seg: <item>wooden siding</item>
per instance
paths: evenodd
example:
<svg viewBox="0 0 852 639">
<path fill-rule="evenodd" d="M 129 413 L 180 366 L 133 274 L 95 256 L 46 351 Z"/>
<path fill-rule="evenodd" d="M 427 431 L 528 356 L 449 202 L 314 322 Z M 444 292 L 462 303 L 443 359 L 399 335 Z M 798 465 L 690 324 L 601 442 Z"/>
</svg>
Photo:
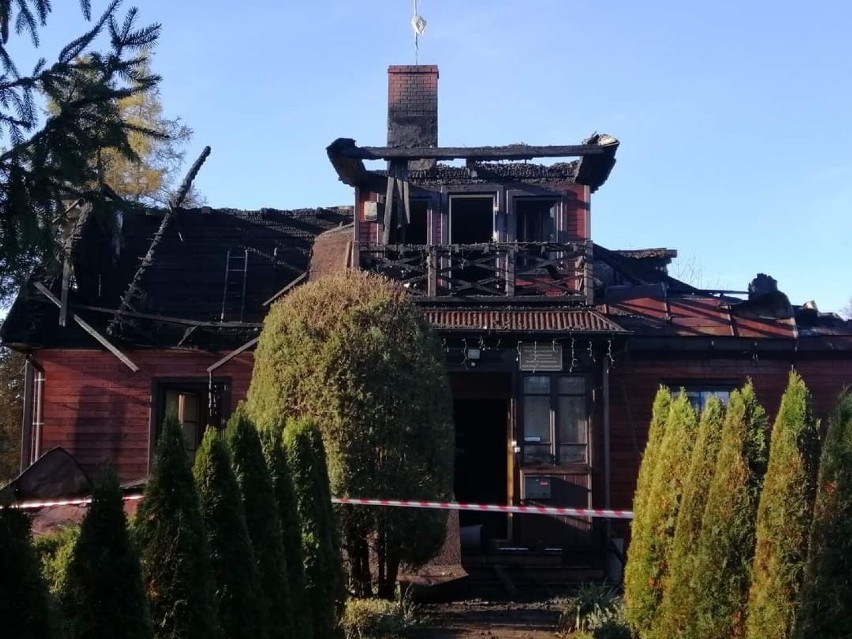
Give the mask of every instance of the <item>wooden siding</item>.
<svg viewBox="0 0 852 639">
<path fill-rule="evenodd" d="M 631 509 L 641 455 L 646 443 L 648 425 L 654 396 L 661 383 L 693 383 L 734 382 L 741 384 L 749 379 L 753 381 L 758 398 L 772 420 L 786 386 L 791 366 L 800 373 L 813 394 L 815 415 L 824 421 L 831 414 L 836 400 L 843 387 L 852 381 L 852 360 L 839 358 L 833 360 L 825 356 L 821 359 L 800 357 L 793 360 L 789 355 L 772 357 L 765 355 L 756 360 L 749 356 L 705 359 L 667 356 L 656 354 L 617 358 L 615 368 L 611 374 L 611 433 L 612 501 L 615 508 Z"/>
<path fill-rule="evenodd" d="M 36 352 L 34 360 L 45 369 L 44 424 L 41 440 L 41 452 L 60 445 L 76 458 L 86 470 L 91 471 L 107 458 L 115 465 L 123 482 L 147 476 L 152 403 L 152 379 L 157 378 L 188 378 L 207 380 L 206 368 L 221 358 L 223 354 L 173 351 L 129 351 L 125 352 L 141 369 L 135 374 L 112 355 L 102 351 L 57 349 Z M 215 377 L 231 379 L 231 406 L 245 396 L 251 376 L 253 359 L 251 353 L 243 353 L 217 369 Z"/>
</svg>

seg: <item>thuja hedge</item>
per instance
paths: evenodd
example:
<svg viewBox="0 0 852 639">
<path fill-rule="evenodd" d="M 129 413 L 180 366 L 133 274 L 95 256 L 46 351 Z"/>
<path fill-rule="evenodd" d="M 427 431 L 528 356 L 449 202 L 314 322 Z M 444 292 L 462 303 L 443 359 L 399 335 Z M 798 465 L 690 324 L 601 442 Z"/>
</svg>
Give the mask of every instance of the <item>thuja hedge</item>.
<svg viewBox="0 0 852 639">
<path fill-rule="evenodd" d="M 631 538 L 629 582 L 625 579 L 625 592 L 630 594 L 626 601 L 626 614 L 628 623 L 643 637 L 649 632 L 655 621 L 662 596 L 664 580 L 667 574 L 676 521 L 695 436 L 697 421 L 695 413 L 686 395 L 682 392 L 671 402 L 662 437 L 659 440 L 659 448 L 648 491 L 643 506 L 643 527 Z"/>
<path fill-rule="evenodd" d="M 266 606 L 259 584 L 259 575 L 246 523 L 245 513 L 239 488 L 232 470 L 228 450 L 220 432 L 213 428 L 209 428 L 196 452 L 193 470 L 209 545 L 221 627 L 226 639 L 258 639 L 266 636 Z"/>
<path fill-rule="evenodd" d="M 809 552 L 805 568 L 805 580 L 795 634 L 796 639 L 838 639 L 848 637 L 852 623 L 852 513 L 852 389 L 847 389 L 841 396 L 828 428 L 821 457 Z"/>
<path fill-rule="evenodd" d="M 283 443 L 294 486 L 301 530 L 301 537 L 304 556 L 305 585 L 313 621 L 314 636 L 318 639 L 334 639 L 337 635 L 338 624 L 345 596 L 337 529 L 331 502 L 327 465 L 321 436 L 318 429 L 305 420 L 290 420 L 284 430 Z"/>
<path fill-rule="evenodd" d="M 662 602 L 649 636 L 663 638 L 679 637 L 701 593 L 697 593 L 692 586 L 694 571 L 694 549 L 700 535 L 709 485 L 714 475 L 725 415 L 724 406 L 718 398 L 712 397 L 708 401 L 702 413 L 683 491 L 683 496 L 678 513 L 669 561 L 669 572 L 664 581 Z"/>
<path fill-rule="evenodd" d="M 327 453 L 333 493 L 350 496 L 448 500 L 452 491 L 453 439 L 451 400 L 441 344 L 406 290 L 386 278 L 351 270 L 301 287 L 276 304 L 266 317 L 255 355 L 255 366 L 247 398 L 247 409 L 262 430 L 288 417 L 311 419 L 321 430 Z M 354 592 L 368 596 L 377 582 L 379 595 L 392 597 L 399 564 L 421 565 L 441 548 L 446 529 L 446 511 L 341 507 L 338 511 Z M 374 561 L 369 557 L 367 539 L 376 540 Z"/>
<path fill-rule="evenodd" d="M 294 616 L 294 639 L 310 639 L 313 635 L 313 628 L 310 604 L 305 588 L 304 559 L 301 538 L 301 525 L 291 472 L 283 445 L 281 428 L 270 428 L 260 433 L 264 454 L 271 477 L 281 523 L 282 539 Z"/>
<path fill-rule="evenodd" d="M 291 639 L 293 630 L 293 612 L 277 502 L 257 431 L 243 410 L 238 409 L 229 420 L 225 433 L 234 472 L 243 502 L 249 536 L 251 540 L 260 579 L 260 586 L 266 602 L 268 621 L 267 631 L 270 639 Z"/>
<path fill-rule="evenodd" d="M 791 371 L 787 388 L 782 398 L 772 432 L 768 465 L 761 495 L 756 524 L 756 544 L 745 634 L 748 639 L 762 639 L 766 637 L 790 638 L 793 629 L 802 583 L 811 525 L 819 458 L 819 433 L 812 411 L 810 394 L 800 376 Z"/>
<path fill-rule="evenodd" d="M 154 636 L 149 609 L 142 581 L 139 558 L 128 532 L 121 491 L 117 476 L 112 468 L 105 468 L 95 488 L 91 505 L 83 521 L 68 564 L 60 598 L 64 618 L 69 637 L 84 639 L 112 639 L 119 637 L 130 639 L 148 639 Z"/>
<path fill-rule="evenodd" d="M 29 518 L 23 511 L 0 505 L 0 627 L 4 636 L 26 639 L 48 639 L 55 636 L 55 619 L 51 609 L 47 587 L 40 573 L 39 562 L 31 543 L 30 524 Z"/>
<path fill-rule="evenodd" d="M 682 638 L 720 639 L 742 636 L 755 542 L 755 517 L 766 467 L 768 451 L 766 413 L 758 403 L 752 384 L 748 383 L 744 388 L 731 394 L 715 471 L 709 489 L 701 533 L 695 549 L 694 589 L 701 595 L 694 609 L 690 611 Z"/>
<path fill-rule="evenodd" d="M 643 545 L 643 540 L 649 539 L 650 520 L 648 511 L 645 507 L 653 481 L 672 398 L 668 389 L 661 385 L 654 399 L 647 443 L 641 461 L 634 498 L 634 518 L 631 524 L 631 544 L 628 550 L 628 558 L 624 576 L 624 592 L 628 618 L 633 623 L 639 623 L 639 611 L 646 596 L 647 584 L 645 580 L 643 560 L 634 561 L 634 557 L 644 556 L 646 549 Z M 640 540 L 639 546 L 634 548 L 634 542 Z M 636 611 L 635 618 L 632 611 Z"/>
<path fill-rule="evenodd" d="M 180 425 L 173 415 L 164 420 L 156 451 L 153 470 L 149 477 L 143 498 L 134 521 L 134 536 L 139 550 L 145 587 L 149 602 L 155 635 L 159 639 L 178 637 L 182 639 L 217 639 L 220 635 L 209 550 L 201 513 Z"/>
</svg>

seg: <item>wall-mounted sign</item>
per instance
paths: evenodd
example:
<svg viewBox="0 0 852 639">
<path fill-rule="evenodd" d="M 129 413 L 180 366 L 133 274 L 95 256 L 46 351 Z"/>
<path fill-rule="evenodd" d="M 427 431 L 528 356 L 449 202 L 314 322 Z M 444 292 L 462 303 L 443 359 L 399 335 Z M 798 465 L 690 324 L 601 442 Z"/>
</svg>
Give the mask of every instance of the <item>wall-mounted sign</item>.
<svg viewBox="0 0 852 639">
<path fill-rule="evenodd" d="M 521 371 L 540 372 L 555 372 L 562 371 L 562 345 L 550 342 L 526 342 L 519 345 L 519 367 Z"/>
</svg>

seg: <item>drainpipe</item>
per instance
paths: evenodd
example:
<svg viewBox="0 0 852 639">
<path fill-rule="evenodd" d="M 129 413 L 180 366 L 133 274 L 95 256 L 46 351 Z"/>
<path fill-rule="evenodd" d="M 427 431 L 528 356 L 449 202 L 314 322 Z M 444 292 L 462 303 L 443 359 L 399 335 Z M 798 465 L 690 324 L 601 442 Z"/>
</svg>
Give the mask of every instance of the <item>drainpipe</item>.
<svg viewBox="0 0 852 639">
<path fill-rule="evenodd" d="M 34 383 L 35 369 L 31 359 L 31 355 L 27 355 L 24 371 L 24 380 L 23 403 L 21 438 L 20 459 L 20 472 L 23 472 L 30 464 L 32 457 L 32 427 L 33 423 L 32 414 L 34 391 Z"/>
<path fill-rule="evenodd" d="M 609 378 L 610 364 L 609 360 L 604 360 L 603 365 L 602 385 L 603 397 L 603 434 L 604 456 L 604 508 L 611 509 L 611 446 L 610 403 L 610 382 Z M 607 518 L 606 525 L 606 538 L 608 544 L 611 537 L 611 522 Z"/>
</svg>

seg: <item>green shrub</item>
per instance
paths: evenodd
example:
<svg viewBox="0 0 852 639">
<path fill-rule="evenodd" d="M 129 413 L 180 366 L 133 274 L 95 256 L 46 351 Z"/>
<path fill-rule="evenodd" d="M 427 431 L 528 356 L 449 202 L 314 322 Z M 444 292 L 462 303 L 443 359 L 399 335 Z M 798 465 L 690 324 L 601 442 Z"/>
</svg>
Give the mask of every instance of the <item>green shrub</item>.
<svg viewBox="0 0 852 639">
<path fill-rule="evenodd" d="M 281 527 L 275 495 L 257 431 L 242 409 L 238 409 L 230 419 L 225 432 L 233 468 L 244 506 L 247 526 L 259 573 L 261 590 L 266 600 L 268 617 L 268 632 L 270 639 L 288 639 L 292 637 L 294 620 Z"/>
<path fill-rule="evenodd" d="M 453 434 L 451 400 L 441 345 L 406 289 L 388 279 L 358 271 L 350 271 L 301 286 L 274 306 L 267 315 L 255 355 L 255 365 L 247 400 L 249 413 L 263 429 L 288 417 L 309 418 L 320 428 L 327 449 L 331 483 L 335 495 L 443 500 L 451 498 L 453 475 Z M 441 548 L 446 531 L 447 511 L 350 507 L 338 508 L 352 586 L 357 596 L 369 596 L 376 582 L 379 596 L 392 597 L 400 564 L 415 566 L 425 563 Z M 376 551 L 370 557 L 368 539 Z"/>
<path fill-rule="evenodd" d="M 55 619 L 51 609 L 47 587 L 40 573 L 38 559 L 31 543 L 30 520 L 23 511 L 0 505 L 0 620 L 3 636 L 19 639 L 48 639 L 55 636 Z"/>
<path fill-rule="evenodd" d="M 232 469 L 227 447 L 220 433 L 213 428 L 209 428 L 196 452 L 193 473 L 199 497 L 201 513 L 205 524 L 216 591 L 221 628 L 228 639 L 252 639 L 266 634 L 267 612 L 259 583 L 259 575 L 247 527 L 240 490 Z"/>
<path fill-rule="evenodd" d="M 152 623 L 142 581 L 139 558 L 129 536 L 118 477 L 111 467 L 105 469 L 95 487 L 91 504 L 80 528 L 80 532 L 68 563 L 60 600 L 66 627 L 70 637 L 84 639 L 112 639 L 119 637 L 130 639 L 148 639 L 153 637 Z"/>
<path fill-rule="evenodd" d="M 636 516 L 638 512 L 640 523 L 644 512 L 644 505 L 653 480 L 657 456 L 664 433 L 672 398 L 671 394 L 667 387 L 660 386 L 653 401 L 651 421 L 649 425 L 647 442 L 643 453 L 637 480 L 633 506 L 634 516 L 632 527 L 634 530 L 638 522 Z"/>
<path fill-rule="evenodd" d="M 609 620 L 620 618 L 623 613 L 623 607 L 622 600 L 614 586 L 605 582 L 603 583 L 586 583 L 579 586 L 576 593 L 568 599 L 560 615 L 559 629 L 564 632 L 584 632 L 593 630 Z"/>
<path fill-rule="evenodd" d="M 627 621 L 642 636 L 649 632 L 656 619 L 663 594 L 663 586 L 667 573 L 678 513 L 696 433 L 697 421 L 695 413 L 685 393 L 681 393 L 671 401 L 663 435 L 658 444 L 657 460 L 643 506 L 642 524 L 634 533 L 631 538 L 625 575 L 625 598 Z"/>
<path fill-rule="evenodd" d="M 305 589 L 304 556 L 301 540 L 301 526 L 291 473 L 282 441 L 282 433 L 280 428 L 270 428 L 260 433 L 263 450 L 272 481 L 281 522 L 282 537 L 292 604 L 294 611 L 294 639 L 310 639 L 313 635 L 313 627 L 309 600 Z"/>
<path fill-rule="evenodd" d="M 406 601 L 391 601 L 379 599 L 354 599 L 347 600 L 340 623 L 345 635 L 346 639 L 380 639 L 398 637 L 402 636 L 418 623 L 416 608 Z"/>
<path fill-rule="evenodd" d="M 632 639 L 633 635 L 629 626 L 626 622 L 615 619 L 608 619 L 599 626 L 594 629 L 592 633 L 592 639 Z"/>
<path fill-rule="evenodd" d="M 769 637 L 791 637 L 800 596 L 812 520 L 819 458 L 819 440 L 818 425 L 812 414 L 810 394 L 800 376 L 791 371 L 787 388 L 782 398 L 771 436 L 769 458 L 757 515 L 755 554 L 746 625 L 746 637 L 750 639 Z"/>
<path fill-rule="evenodd" d="M 624 574 L 624 594 L 629 606 L 633 606 L 633 602 L 639 602 L 645 600 L 648 585 L 644 580 L 640 566 L 642 562 L 633 560 L 634 556 L 645 554 L 646 550 L 642 545 L 649 537 L 650 519 L 646 505 L 653 481 L 672 398 L 668 389 L 661 385 L 653 401 L 651 420 L 649 426 L 647 443 L 643 453 L 638 475 L 633 507 L 634 517 L 631 523 L 631 540 L 628 549 L 628 558 Z M 638 538 L 640 545 L 634 545 Z"/>
<path fill-rule="evenodd" d="M 342 569 L 336 524 L 332 507 L 328 476 L 322 439 L 317 428 L 303 420 L 288 422 L 284 432 L 283 442 L 293 482 L 301 528 L 301 536 L 304 555 L 305 585 L 313 620 L 314 636 L 318 639 L 332 639 L 336 636 L 339 618 L 345 596 L 342 578 Z"/>
<path fill-rule="evenodd" d="M 134 521 L 133 530 L 142 565 L 143 579 L 148 597 L 156 638 L 207 639 L 218 638 L 220 633 L 209 549 L 197 495 L 179 422 L 173 415 L 164 420 L 155 455 L 153 470 L 148 480 L 143 498 Z"/>
<path fill-rule="evenodd" d="M 709 486 L 714 475 L 725 415 L 724 406 L 718 398 L 712 397 L 706 404 L 699 422 L 697 435 L 683 489 L 683 497 L 678 512 L 669 560 L 669 569 L 664 581 L 662 602 L 649 636 L 666 639 L 680 635 L 695 605 L 697 594 L 692 588 L 695 546 L 699 539 Z"/>
<path fill-rule="evenodd" d="M 80 533 L 80 527 L 76 525 L 69 525 L 36 538 L 33 543 L 36 552 L 40 560 L 42 572 L 50 592 L 54 597 L 58 597 L 62 591 L 68 564 L 70 560 L 75 544 Z"/>
<path fill-rule="evenodd" d="M 841 395 L 829 425 L 821 457 L 809 551 L 806 564 L 801 604 L 794 635 L 798 639 L 837 639 L 848 637 L 852 623 L 852 503 L 852 389 L 847 389 Z"/>
<path fill-rule="evenodd" d="M 765 412 L 758 403 L 750 381 L 743 389 L 732 392 L 725 420 L 715 472 L 710 484 L 701 532 L 695 548 L 694 590 L 700 595 L 695 607 L 690 611 L 682 637 L 692 639 L 723 639 L 742 637 L 755 543 L 755 518 L 767 460 L 767 421 Z"/>
</svg>

